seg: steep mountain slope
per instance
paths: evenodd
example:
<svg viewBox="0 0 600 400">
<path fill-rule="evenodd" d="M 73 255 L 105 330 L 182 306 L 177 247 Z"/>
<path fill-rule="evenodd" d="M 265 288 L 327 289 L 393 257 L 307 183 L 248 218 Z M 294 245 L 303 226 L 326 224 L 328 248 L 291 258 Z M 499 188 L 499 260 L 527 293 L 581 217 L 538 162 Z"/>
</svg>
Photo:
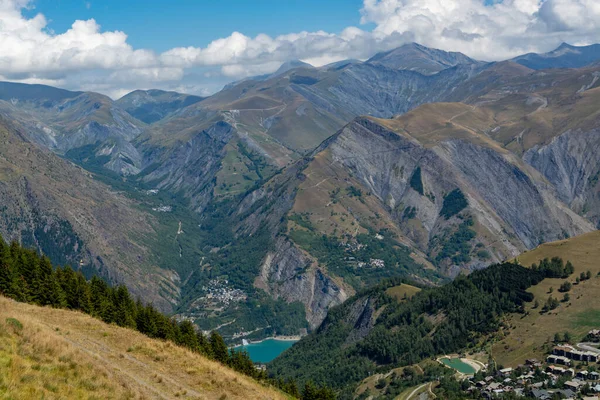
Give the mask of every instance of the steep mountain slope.
<svg viewBox="0 0 600 400">
<path fill-rule="evenodd" d="M 528 74 L 510 82 L 510 88 L 500 84 L 474 100 L 474 104 L 440 103 L 423 106 L 393 119 L 358 118 L 330 139 L 326 150 L 318 155 L 308 169 L 310 178 L 298 196 L 293 212 L 310 214 L 310 219 L 319 231 L 347 235 L 358 229 L 343 222 L 344 214 L 353 214 L 351 221 L 365 229 L 374 218 L 355 204 L 336 203 L 331 193 L 337 188 L 343 189 L 358 183 L 364 192 L 376 196 L 379 205 L 379 214 L 388 215 L 378 227 L 395 225 L 412 245 L 426 253 L 442 267 L 460 264 L 484 265 L 491 260 L 500 260 L 545 242 L 593 230 L 598 224 L 598 174 L 600 167 L 597 155 L 600 137 L 597 105 L 600 98 L 596 67 L 588 70 L 542 74 Z M 453 213 L 461 218 L 454 219 L 443 212 L 450 194 L 458 188 L 467 201 Z M 457 232 L 463 234 L 470 230 L 472 238 L 466 237 L 466 254 L 460 248 L 444 249 L 444 243 L 458 240 Z M 459 229 L 468 218 L 474 217 L 472 228 Z M 482 249 L 482 258 L 473 257 Z M 456 192 L 453 200 L 460 200 L 461 196 Z"/>
<path fill-rule="evenodd" d="M 148 245 L 156 242 L 155 219 L 147 213 L 140 210 L 135 202 L 120 194 L 113 192 L 111 188 L 97 181 L 87 172 L 61 159 L 51 152 L 42 150 L 26 138 L 21 129 L 3 120 L 0 124 L 0 197 L 1 201 L 0 232 L 7 240 L 17 240 L 46 254 L 57 264 L 69 264 L 89 272 L 96 272 L 113 282 L 125 282 L 136 294 L 156 303 L 162 309 L 169 310 L 178 297 L 177 287 L 172 283 L 176 278 L 176 274 L 159 268 L 154 264 L 155 256 Z"/>
<path fill-rule="evenodd" d="M 166 290 L 170 295 L 181 289 L 182 297 L 176 311 L 197 320 L 206 329 L 220 328 L 231 340 L 246 335 L 291 334 L 319 325 L 330 307 L 386 277 L 402 275 L 425 284 L 437 283 L 463 269 L 475 270 L 546 242 L 594 230 L 600 221 L 597 162 L 599 68 L 536 71 L 514 62 L 484 64 L 453 54 L 411 45 L 377 56 L 369 62 L 342 62 L 320 68 L 285 66 L 277 75 L 240 82 L 211 97 L 182 108 L 184 97 L 164 92 L 137 92 L 123 99 L 123 104 L 143 96 L 142 107 L 169 107 L 173 95 L 176 107 L 151 125 L 145 125 L 103 96 L 32 87 L 22 92 L 20 100 L 8 91 L 0 108 L 23 125 L 28 136 L 95 173 L 97 177 L 139 202 L 143 215 L 153 214 L 155 237 L 141 241 L 152 248 L 152 263 L 178 274 Z M 212 301 L 215 290 L 233 296 L 236 301 Z"/>
<path fill-rule="evenodd" d="M 563 42 L 557 49 L 550 52 L 541 54 L 531 53 L 514 58 L 513 61 L 529 68 L 537 70 L 553 68 L 580 68 L 600 61 L 600 45 L 596 44 L 587 46 L 573 46 Z"/>
<path fill-rule="evenodd" d="M 542 183 L 538 173 L 485 136 L 462 128 L 446 127 L 448 117 L 438 120 L 435 112 L 444 106 L 440 104 L 418 110 L 396 120 L 357 119 L 338 134 L 325 151 L 315 158 L 318 164 L 307 169 L 316 175 L 310 182 L 331 181 L 342 190 L 341 197 L 350 197 L 352 183 L 357 182 L 379 207 L 367 207 L 366 211 L 344 199 L 337 202 L 326 184 L 323 188 L 301 184 L 294 211 L 307 214 L 319 231 L 334 232 L 338 237 L 352 236 L 370 226 L 389 227 L 407 238 L 407 242 L 423 252 L 441 268 L 451 273 L 456 266 L 483 267 L 493 260 L 497 261 L 543 242 L 592 230 L 593 226 L 555 198 L 553 190 Z M 447 104 L 446 116 L 455 115 L 471 110 L 470 106 Z M 422 111 L 430 126 L 419 126 L 410 119 Z M 439 126 L 438 137 L 430 136 L 437 129 L 432 125 Z M 380 221 L 367 213 L 377 212 Z M 319 190 L 325 190 L 326 196 L 317 195 Z M 344 218 L 354 222 L 350 225 L 343 222 Z M 470 115 L 466 120 L 475 121 Z"/>
<path fill-rule="evenodd" d="M 115 104 L 122 108 L 135 118 L 148 124 L 152 124 L 164 118 L 173 114 L 190 105 L 194 104 L 203 100 L 203 97 L 159 90 L 137 90 L 130 93 L 115 101 Z"/>
<path fill-rule="evenodd" d="M 45 398 L 136 398 L 159 399 L 189 398 L 218 399 L 284 399 L 288 397 L 277 391 L 263 386 L 249 378 L 204 357 L 167 342 L 150 339 L 132 330 L 105 324 L 93 318 L 77 312 L 38 307 L 15 302 L 0 296 L 0 379 L 4 394 L 16 399 Z"/>
<path fill-rule="evenodd" d="M 213 170 L 206 177 L 199 180 L 195 188 L 185 188 L 189 196 L 194 196 L 194 205 L 209 201 L 204 194 L 202 201 L 196 196 L 216 177 L 215 191 L 220 195 L 236 194 L 267 178 L 272 172 L 264 169 L 276 169 L 286 166 L 311 150 L 354 117 L 367 114 L 387 118 L 407 111 L 423 103 L 441 100 L 449 96 L 458 97 L 456 87 L 478 76 L 488 65 L 469 61 L 466 57 L 423 48 L 416 45 L 408 48 L 418 48 L 421 55 L 417 63 L 435 64 L 440 72 L 433 75 L 425 75 L 419 72 L 387 67 L 378 62 L 368 63 L 341 63 L 316 69 L 305 65 L 287 70 L 288 66 L 270 76 L 242 81 L 153 125 L 135 140 L 136 146 L 144 155 L 144 166 L 163 164 L 164 158 L 177 153 L 194 135 L 212 130 L 229 131 L 228 137 L 223 137 L 224 149 L 213 158 L 224 162 L 220 173 Z M 181 166 L 173 166 L 167 171 L 158 172 L 161 186 L 166 187 L 187 180 Z M 381 55 L 382 62 L 401 55 Z M 471 62 L 454 66 L 459 62 Z"/>
</svg>

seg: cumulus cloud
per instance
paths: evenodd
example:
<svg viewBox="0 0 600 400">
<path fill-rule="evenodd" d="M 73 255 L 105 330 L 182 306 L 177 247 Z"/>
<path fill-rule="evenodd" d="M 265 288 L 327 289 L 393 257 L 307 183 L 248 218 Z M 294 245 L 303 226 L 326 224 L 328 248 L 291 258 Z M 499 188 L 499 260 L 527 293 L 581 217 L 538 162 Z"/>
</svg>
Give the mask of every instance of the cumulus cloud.
<svg viewBox="0 0 600 400">
<path fill-rule="evenodd" d="M 573 44 L 588 44 L 598 40 L 600 29 L 600 3 L 596 0 L 506 0 L 488 5 L 482 0 L 365 0 L 362 12 L 362 23 L 370 22 L 376 25 L 372 33 L 378 38 L 384 38 L 394 33 L 411 33 L 416 41 L 424 45 L 448 50 L 461 51 L 472 57 L 484 60 L 496 60 L 508 58 L 527 52 L 551 50 L 563 41 Z"/>
<path fill-rule="evenodd" d="M 377 52 L 415 41 L 424 45 L 451 51 L 460 51 L 474 58 L 485 60 L 505 59 L 527 52 L 550 51 L 563 41 L 573 44 L 587 44 L 597 41 L 600 36 L 600 2 L 596 0 L 496 0 L 492 2 L 481 0 L 364 0 L 360 15 L 360 27 L 349 27 L 338 33 L 321 31 L 291 33 L 275 37 L 261 34 L 251 38 L 237 31 L 227 37 L 218 39 L 203 47 L 175 47 L 161 54 L 145 49 L 134 49 L 127 41 L 127 33 L 119 31 L 104 32 L 95 20 L 74 21 L 70 29 L 59 34 L 48 30 L 46 17 L 39 13 L 31 18 L 24 17 L 21 10 L 31 6 L 30 0 L 0 0 L 0 76 L 5 79 L 27 82 L 46 82 L 79 89 L 96 90 L 115 95 L 129 89 L 157 87 L 162 88 L 187 88 L 203 94 L 215 90 L 229 80 L 273 72 L 285 61 L 300 59 L 317 66 L 349 58 L 365 59 Z M 373 29 L 364 29 L 364 24 L 369 24 Z"/>
</svg>

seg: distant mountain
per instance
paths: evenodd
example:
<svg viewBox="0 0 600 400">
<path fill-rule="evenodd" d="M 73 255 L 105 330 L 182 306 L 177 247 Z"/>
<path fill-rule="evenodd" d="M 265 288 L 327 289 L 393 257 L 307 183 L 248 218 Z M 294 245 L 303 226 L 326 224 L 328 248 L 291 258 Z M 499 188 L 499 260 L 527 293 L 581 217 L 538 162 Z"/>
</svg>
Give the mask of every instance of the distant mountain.
<svg viewBox="0 0 600 400">
<path fill-rule="evenodd" d="M 546 53 L 541 54 L 531 53 L 514 58 L 513 61 L 532 69 L 537 70 L 555 68 L 580 68 L 600 61 L 600 44 L 579 47 L 563 43 L 556 50 Z"/>
<path fill-rule="evenodd" d="M 223 90 L 229 89 L 239 84 L 249 81 L 264 81 L 282 74 L 296 68 L 307 68 L 311 69 L 314 68 L 313 66 L 300 60 L 292 60 L 284 63 L 278 68 L 275 72 L 246 78 L 236 81 L 230 83 L 224 86 Z"/>
<path fill-rule="evenodd" d="M 47 255 L 58 265 L 70 265 L 74 268 L 83 270 L 86 275 L 97 274 L 113 283 L 125 283 L 135 294 L 155 303 L 162 310 L 169 311 L 178 297 L 177 289 L 173 283 L 176 275 L 171 271 L 161 269 L 155 262 L 157 254 L 149 247 L 157 242 L 157 221 L 149 212 L 141 209 L 141 204 L 115 192 L 113 188 L 100 182 L 89 173 L 47 150 L 41 149 L 27 138 L 26 129 L 14 123 L 0 119 L 0 202 L 0 233 L 7 241 L 16 240 Z"/>
<path fill-rule="evenodd" d="M 389 51 L 377 54 L 365 62 L 372 64 L 382 65 L 390 69 L 415 71 L 427 75 L 431 75 L 439 72 L 445 69 L 461 64 L 473 64 L 477 62 L 461 53 L 455 52 L 448 52 L 440 50 L 428 48 L 415 43 L 411 43 Z"/>
<path fill-rule="evenodd" d="M 8 82 L 0 82 L 0 100 L 9 101 L 15 103 L 20 101 L 38 103 L 42 106 L 49 108 L 53 106 L 58 102 L 76 97 L 84 93 L 82 92 L 70 91 L 49 86 L 36 84 L 32 85 Z"/>
<path fill-rule="evenodd" d="M 181 291 L 176 310 L 180 316 L 193 318 L 204 330 L 219 327 L 229 340 L 242 330 L 259 336 L 318 327 L 330 308 L 384 277 L 403 275 L 424 284 L 436 284 L 464 270 L 475 270 L 545 242 L 589 231 L 600 225 L 599 162 L 594 151 L 599 145 L 597 108 L 600 67 L 538 72 L 515 62 L 481 63 L 453 54 L 411 45 L 364 62 L 342 62 L 319 68 L 293 63 L 296 67 L 263 80 L 254 78 L 233 85 L 208 98 L 186 106 L 186 96 L 161 92 L 135 92 L 116 103 L 99 94 L 62 91 L 43 87 L 11 88 L 0 102 L 1 114 L 23 127 L 22 136 L 92 171 L 95 178 L 111 184 L 103 189 L 117 191 L 136 201 L 141 212 L 154 217 L 156 234 L 139 235 L 156 256 L 152 261 L 172 276 L 170 288 Z M 121 107 L 134 106 L 136 97 L 141 109 L 168 109 L 164 117 L 149 125 L 135 118 Z M 210 296 L 215 285 L 248 301 L 213 304 Z"/>
<path fill-rule="evenodd" d="M 81 157 L 82 151 L 91 164 L 103 166 L 110 170 L 124 175 L 139 173 L 141 166 L 141 157 L 129 142 L 141 133 L 145 124 L 132 117 L 106 96 L 91 92 L 72 92 L 41 85 L 30 85 L 10 83 L 0 83 L 0 115 L 19 122 L 24 128 L 25 135 L 35 142 L 62 155 Z"/>
<path fill-rule="evenodd" d="M 203 101 L 203 97 L 153 89 L 154 90 L 137 90 L 130 93 L 117 100 L 115 103 L 134 117 L 146 123 L 151 124 L 175 113 L 188 106 Z"/>
<path fill-rule="evenodd" d="M 293 60 L 283 63 L 281 66 L 277 71 L 269 75 L 269 77 L 274 77 L 276 76 L 297 68 L 314 68 L 312 65 L 302 61 L 298 60 Z"/>
</svg>

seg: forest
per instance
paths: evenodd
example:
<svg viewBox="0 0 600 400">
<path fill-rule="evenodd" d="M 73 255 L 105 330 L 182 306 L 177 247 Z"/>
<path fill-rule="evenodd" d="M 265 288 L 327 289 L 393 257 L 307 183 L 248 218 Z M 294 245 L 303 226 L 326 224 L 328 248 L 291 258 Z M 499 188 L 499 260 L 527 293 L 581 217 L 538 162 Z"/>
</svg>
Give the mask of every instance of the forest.
<svg viewBox="0 0 600 400">
<path fill-rule="evenodd" d="M 23 248 L 17 242 L 13 242 L 8 246 L 0 236 L 0 294 L 20 302 L 84 312 L 107 323 L 136 330 L 152 338 L 167 340 L 201 354 L 267 385 L 274 385 L 294 397 L 304 400 L 326 400 L 335 399 L 334 391 L 324 386 L 316 386 L 306 381 L 301 392 L 293 379 L 289 379 L 285 381 L 268 376 L 265 371 L 257 369 L 246 352 L 229 349 L 220 334 L 214 331 L 207 337 L 188 320 L 177 321 L 161 313 L 150 304 L 144 304 L 140 299 L 134 300 L 125 286 L 112 287 L 95 275 L 88 281 L 80 271 L 75 271 L 68 266 L 55 268 L 48 257 L 39 255 L 36 251 Z"/>
<path fill-rule="evenodd" d="M 372 374 L 386 372 L 393 368 L 415 364 L 423 360 L 439 355 L 461 351 L 475 345 L 486 335 L 497 331 L 502 325 L 501 316 L 506 313 L 524 313 L 524 303 L 533 301 L 533 295 L 526 290 L 547 277 L 565 277 L 572 271 L 572 265 L 557 258 L 543 262 L 530 268 L 511 263 L 498 264 L 465 276 L 458 276 L 455 281 L 440 287 L 424 288 L 407 302 L 399 302 L 385 293 L 386 289 L 399 285 L 405 281 L 392 279 L 376 287 L 359 293 L 343 304 L 331 310 L 321 327 L 274 361 L 271 366 L 271 371 L 279 376 L 295 379 L 300 382 L 313 381 L 341 390 L 340 398 L 350 398 L 356 384 Z M 379 315 L 370 325 L 361 318 L 357 322 L 352 319 L 359 311 L 363 307 L 362 315 Z"/>
</svg>

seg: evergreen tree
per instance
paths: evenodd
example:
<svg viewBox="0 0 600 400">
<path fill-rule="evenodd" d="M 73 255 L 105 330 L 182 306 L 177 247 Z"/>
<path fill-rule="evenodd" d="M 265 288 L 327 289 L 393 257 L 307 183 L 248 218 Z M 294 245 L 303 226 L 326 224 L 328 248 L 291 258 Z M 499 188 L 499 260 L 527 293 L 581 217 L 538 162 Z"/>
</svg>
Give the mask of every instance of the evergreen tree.
<svg viewBox="0 0 600 400">
<path fill-rule="evenodd" d="M 189 320 L 185 320 L 180 323 L 181 340 L 181 344 L 186 347 L 195 351 L 198 351 L 199 347 L 199 343 L 197 335 L 193 324 Z"/>
<path fill-rule="evenodd" d="M 115 321 L 119 326 L 132 328 L 136 328 L 136 315 L 135 304 L 131 298 L 127 289 L 125 286 L 119 286 L 114 293 L 113 300 L 115 307 Z"/>
<path fill-rule="evenodd" d="M 559 343 L 561 342 L 561 338 L 559 334 L 560 333 L 555 333 L 554 338 L 554 343 Z"/>
<path fill-rule="evenodd" d="M 302 400 L 318 400 L 318 390 L 314 385 L 312 382 L 308 381 L 305 385 L 302 394 Z"/>
<path fill-rule="evenodd" d="M 223 339 L 219 333 L 215 331 L 213 331 L 210 336 L 210 343 L 212 352 L 214 359 L 222 363 L 227 364 L 229 361 L 229 352 L 227 347 Z"/>
<path fill-rule="evenodd" d="M 13 265 L 11 253 L 9 248 L 0 237 L 0 293 L 10 297 L 15 298 L 17 294 L 16 291 L 16 275 L 12 265 Z"/>
</svg>

